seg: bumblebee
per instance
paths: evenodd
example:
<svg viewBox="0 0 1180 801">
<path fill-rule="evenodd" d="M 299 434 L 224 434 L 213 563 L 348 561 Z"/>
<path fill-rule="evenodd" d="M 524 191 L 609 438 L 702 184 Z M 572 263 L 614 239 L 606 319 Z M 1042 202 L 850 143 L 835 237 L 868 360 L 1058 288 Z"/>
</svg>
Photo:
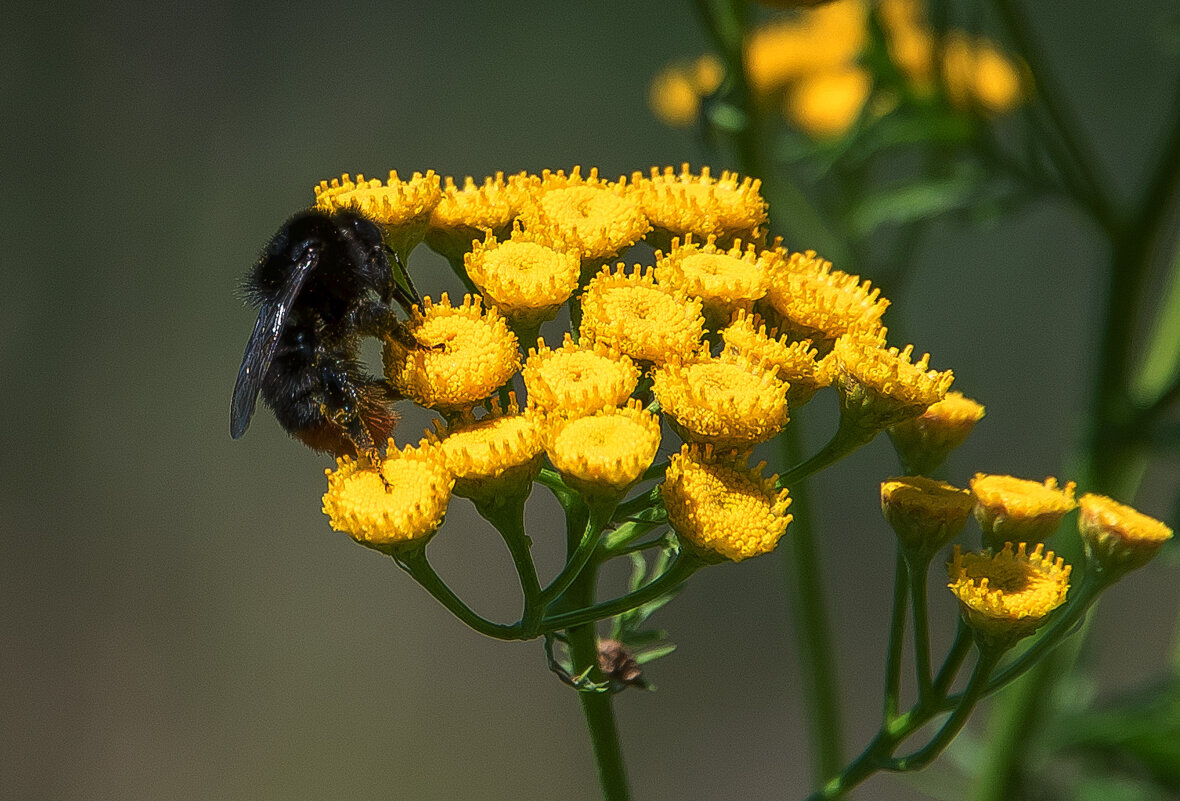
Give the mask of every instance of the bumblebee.
<svg viewBox="0 0 1180 801">
<path fill-rule="evenodd" d="M 284 429 L 312 449 L 334 455 L 373 458 L 382 452 L 399 418 L 389 405 L 401 397 L 388 383 L 369 374 L 358 359 L 361 337 L 391 337 L 419 346 L 390 308 L 395 300 L 406 312 L 420 299 L 400 258 L 385 245 L 380 226 L 362 215 L 344 209 L 329 213 L 312 209 L 294 214 L 266 245 L 256 265 L 243 282 L 244 294 L 258 313 L 233 389 L 230 417 L 230 436 L 240 439 L 250 423 L 259 393 Z"/>
</svg>

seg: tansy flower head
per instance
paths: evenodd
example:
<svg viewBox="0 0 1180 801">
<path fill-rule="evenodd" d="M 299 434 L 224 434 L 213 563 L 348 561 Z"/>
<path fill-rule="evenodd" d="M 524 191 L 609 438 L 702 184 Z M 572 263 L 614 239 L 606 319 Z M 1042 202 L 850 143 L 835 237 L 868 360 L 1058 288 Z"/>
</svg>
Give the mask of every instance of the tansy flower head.
<svg viewBox="0 0 1180 801">
<path fill-rule="evenodd" d="M 911 361 L 913 346 L 908 344 L 903 350 L 880 347 L 879 342 L 843 336 L 836 342 L 833 352 L 837 373 L 837 384 L 841 394 L 842 416 L 847 423 L 865 432 L 878 431 L 923 413 L 931 405 L 944 398 L 953 380 L 953 374 L 949 370 L 941 372 L 929 369 L 929 355 L 925 354 L 916 362 Z"/>
<path fill-rule="evenodd" d="M 572 418 L 550 417 L 545 448 L 551 461 L 567 483 L 588 498 L 605 498 L 617 500 L 639 480 L 652 462 L 660 444 L 660 424 L 657 416 L 645 410 L 639 401 L 630 401 L 627 406 L 620 408 L 608 406 L 591 415 Z"/>
<path fill-rule="evenodd" d="M 685 357 L 700 351 L 704 328 L 701 301 L 656 284 L 650 268 L 643 270 L 637 264 L 629 275 L 620 263 L 615 271 L 603 270 L 591 280 L 581 296 L 582 321 L 581 336 L 613 347 L 637 361 L 660 364 L 672 358 Z"/>
<path fill-rule="evenodd" d="M 788 421 L 787 385 L 774 376 L 773 370 L 740 357 L 725 354 L 717 358 L 707 358 L 685 364 L 669 363 L 653 371 L 653 391 L 671 426 L 686 441 L 712 444 L 718 451 L 726 449 L 747 450 L 755 444 L 769 439 L 781 431 Z"/>
<path fill-rule="evenodd" d="M 793 254 L 773 276 L 766 297 L 766 301 L 781 333 L 793 340 L 811 339 L 821 354 L 826 355 L 831 349 L 836 339 L 846 335 L 871 336 L 881 330 L 881 317 L 890 303 L 867 281 L 861 282 L 858 276 L 831 269 L 830 264 L 809 251 L 797 257 Z"/>
<path fill-rule="evenodd" d="M 998 547 L 1005 542 L 1041 542 L 1055 532 L 1064 516 L 1076 506 L 1074 495 L 1075 483 L 1070 481 L 1061 489 L 1054 477 L 1047 477 L 1043 483 L 1004 475 L 990 475 L 979 473 L 970 481 L 970 488 L 976 500 L 975 516 L 983 532 L 983 541 L 986 546 Z"/>
<path fill-rule="evenodd" d="M 998 553 L 963 553 L 956 545 L 953 560 L 948 566 L 949 587 L 959 600 L 963 619 L 973 630 L 982 645 L 995 648 L 1008 648 L 1021 638 L 1034 632 L 1046 619 L 1050 613 L 1065 601 L 1071 567 L 1051 551 L 1046 553 L 1043 544 L 1037 544 L 1030 554 L 1021 542 L 1014 551 L 1010 542 Z"/>
<path fill-rule="evenodd" d="M 1172 530 L 1163 523 L 1103 495 L 1085 494 L 1080 500 L 1078 527 L 1086 548 L 1088 558 L 1102 570 L 1116 577 L 1146 564 L 1173 535 Z"/>
<path fill-rule="evenodd" d="M 829 386 L 832 381 L 832 360 L 817 360 L 818 353 L 809 339 L 790 343 L 786 337 L 775 337 L 767 328 L 759 316 L 739 311 L 728 326 L 720 332 L 725 346 L 725 352 L 742 356 L 751 361 L 773 367 L 778 378 L 789 385 L 787 399 L 789 408 L 798 408 L 810 400 L 819 389 Z"/>
<path fill-rule="evenodd" d="M 323 498 L 323 508 L 332 528 L 348 534 L 359 543 L 387 552 L 411 543 L 425 541 L 441 524 L 449 501 L 454 480 L 439 449 L 431 446 L 396 450 L 391 443 L 388 454 L 379 468 L 344 457 L 337 459 L 337 470 L 327 470 L 328 489 Z"/>
<path fill-rule="evenodd" d="M 744 49 L 746 72 L 752 88 L 759 94 L 769 94 L 782 90 L 793 81 L 812 73 L 835 70 L 855 62 L 868 39 L 866 22 L 867 4 L 861 0 L 838 0 L 802 12 L 797 16 L 758 28 L 747 37 Z"/>
<path fill-rule="evenodd" d="M 638 384 L 639 370 L 629 357 L 599 342 L 575 344 L 567 333 L 561 348 L 549 349 L 542 340 L 538 340 L 537 348 L 530 353 L 522 370 L 522 376 L 527 392 L 529 405 L 545 412 L 553 412 L 572 417 L 593 413 L 607 406 L 620 406 L 628 399 Z"/>
<path fill-rule="evenodd" d="M 876 7 L 878 16 L 886 38 L 887 47 L 891 60 L 918 91 L 928 90 L 933 84 L 935 56 L 935 47 L 933 35 L 925 18 L 924 5 L 920 0 L 880 0 Z"/>
<path fill-rule="evenodd" d="M 1015 108 L 1022 100 L 1025 93 L 1021 73 L 1017 66 L 986 40 L 972 38 L 962 34 L 952 34 L 946 38 L 943 49 L 943 72 L 948 95 L 953 103 L 961 107 L 975 107 L 992 114 L 1002 114 Z"/>
<path fill-rule="evenodd" d="M 945 483 L 918 476 L 909 476 L 890 479 L 881 483 L 881 498 L 882 512 L 906 550 L 927 559 L 946 544 L 963 528 L 974 506 L 974 499 L 970 492 Z"/>
<path fill-rule="evenodd" d="M 633 173 L 630 194 L 638 203 L 653 227 L 646 239 L 652 247 L 669 250 L 675 237 L 684 239 L 690 235 L 698 241 L 704 241 L 712 235 L 720 246 L 728 246 L 734 239 L 755 240 L 762 236 L 762 226 L 767 222 L 767 204 L 760 194 L 761 180 L 746 178 L 739 181 L 737 173 L 725 171 L 717 178 L 713 177 L 708 167 L 702 167 L 699 174 L 692 173 L 688 163 L 683 163 L 678 174 L 670 166 L 661 171 L 653 166 L 648 179 L 639 172 Z"/>
<path fill-rule="evenodd" d="M 768 262 L 776 258 L 773 252 L 765 251 L 760 255 L 752 244 L 743 249 L 739 239 L 727 251 L 715 245 L 716 237 L 711 234 L 703 245 L 688 237 L 683 244 L 673 238 L 671 251 L 666 255 L 658 251 L 654 275 L 660 284 L 679 290 L 702 300 L 707 319 L 715 326 L 718 321 L 728 319 L 733 312 L 739 309 L 750 310 L 754 302 L 765 295 L 769 282 Z"/>
<path fill-rule="evenodd" d="M 741 463 L 715 461 L 711 448 L 700 448 L 685 444 L 679 454 L 672 456 L 662 488 L 662 495 L 670 523 L 682 540 L 712 561 L 737 561 L 773 551 L 793 517 L 786 512 L 791 500 L 786 489 L 775 491 L 774 486 L 777 476 L 765 479 L 760 475 L 765 463 L 747 471 Z"/>
<path fill-rule="evenodd" d="M 943 463 L 950 452 L 961 445 L 984 415 L 984 406 L 958 392 L 949 391 L 944 399 L 931 405 L 923 414 L 892 426 L 888 431 L 896 451 L 909 472 L 924 475 L 931 473 Z"/>
<path fill-rule="evenodd" d="M 649 88 L 649 106 L 659 120 L 672 127 L 688 127 L 694 124 L 698 118 L 702 98 L 711 95 L 720 85 L 725 76 L 723 64 L 712 54 L 704 54 L 690 64 L 678 63 L 667 66 L 654 77 Z"/>
<path fill-rule="evenodd" d="M 577 253 L 555 250 L 544 245 L 515 238 L 500 242 L 489 233 L 482 243 L 478 243 L 463 257 L 466 271 L 471 280 L 482 292 L 486 301 L 493 305 L 516 324 L 527 328 L 536 326 L 546 320 L 552 319 L 577 287 L 581 266 Z"/>
<path fill-rule="evenodd" d="M 407 327 L 420 346 L 411 349 L 394 338 L 387 339 L 384 354 L 385 374 L 397 390 L 421 405 L 447 413 L 469 409 L 490 396 L 516 373 L 521 363 L 516 338 L 496 309 L 481 310 L 480 299 L 466 296 L 461 306 L 453 307 L 446 292 L 437 305 L 426 299 L 422 309 L 415 308 Z"/>
<path fill-rule="evenodd" d="M 650 227 L 638 204 L 630 197 L 625 182 L 617 184 L 600 179 L 595 167 L 585 179 L 580 175 L 580 168 L 575 167 L 568 176 L 563 172 L 544 172 L 520 218 L 529 238 L 558 250 L 567 250 L 580 253 L 584 263 L 597 264 L 615 258 L 624 250 L 639 241 Z"/>
<path fill-rule="evenodd" d="M 359 174 L 354 182 L 347 174 L 330 182 L 324 180 L 315 188 L 316 208 L 328 212 L 343 208 L 355 211 L 383 226 L 387 244 L 403 258 L 422 240 L 432 211 L 440 200 L 439 178 L 432 169 L 424 175 L 416 171 L 408 181 L 400 180 L 397 171 L 390 171 L 388 181 L 384 183 L 378 179 L 367 180 Z"/>
<path fill-rule="evenodd" d="M 474 241 L 483 239 L 488 230 L 496 237 L 501 237 L 508 233 L 513 222 L 519 214 L 527 196 L 527 176 L 522 173 L 505 181 L 503 172 L 497 172 L 494 177 L 488 177 L 478 186 L 471 177 L 466 177 L 462 188 L 457 187 L 451 176 L 445 178 L 440 199 L 430 215 L 426 241 L 433 249 L 451 260 L 470 250 Z"/>
<path fill-rule="evenodd" d="M 494 400 L 491 413 L 476 421 L 466 420 L 440 430 L 438 434 L 429 433 L 426 441 L 437 445 L 449 470 L 456 478 L 455 495 L 480 499 L 489 499 L 527 492 L 540 466 L 540 458 L 543 451 L 542 434 L 536 414 L 520 414 L 514 399 L 506 414 Z"/>
<path fill-rule="evenodd" d="M 840 69 L 812 74 L 800 79 L 788 92 L 783 107 L 784 116 L 797 127 L 815 138 L 833 138 L 840 137 L 849 130 L 859 117 L 872 89 L 872 80 L 868 70 L 857 65 L 849 65 Z"/>
</svg>

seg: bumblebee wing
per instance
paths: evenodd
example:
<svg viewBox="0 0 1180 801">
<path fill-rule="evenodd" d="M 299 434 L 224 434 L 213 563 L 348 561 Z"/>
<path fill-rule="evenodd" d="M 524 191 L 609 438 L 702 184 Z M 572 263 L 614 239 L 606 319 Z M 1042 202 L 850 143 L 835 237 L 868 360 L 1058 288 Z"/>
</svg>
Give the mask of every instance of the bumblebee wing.
<svg viewBox="0 0 1180 801">
<path fill-rule="evenodd" d="M 257 397 L 275 354 L 293 304 L 319 258 L 319 248 L 307 247 L 300 252 L 278 297 L 261 304 L 258 318 L 246 348 L 234 387 L 231 404 L 230 433 L 234 439 L 241 438 L 248 426 L 255 408 Z"/>
</svg>

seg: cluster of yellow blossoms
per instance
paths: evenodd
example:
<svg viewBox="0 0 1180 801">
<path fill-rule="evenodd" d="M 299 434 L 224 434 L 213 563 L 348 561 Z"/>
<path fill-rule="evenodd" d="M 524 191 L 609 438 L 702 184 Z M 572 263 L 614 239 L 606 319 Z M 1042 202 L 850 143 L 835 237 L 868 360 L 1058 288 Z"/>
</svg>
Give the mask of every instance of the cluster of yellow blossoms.
<svg viewBox="0 0 1180 801">
<path fill-rule="evenodd" d="M 682 166 L 605 180 L 595 170 L 511 175 L 441 184 L 434 172 L 383 181 L 344 176 L 316 188 L 317 208 L 355 208 L 384 227 L 391 247 L 404 257 L 422 240 L 444 255 L 479 295 L 425 300 L 405 324 L 406 334 L 385 342 L 384 373 L 397 392 L 440 414 L 447 422 L 415 447 L 391 448 L 384 464 L 371 466 L 341 458 L 323 503 L 332 525 L 366 544 L 387 550 L 426 540 L 437 530 L 453 493 L 482 501 L 526 491 L 545 462 L 589 502 L 618 503 L 641 479 L 663 476 L 662 495 L 669 521 L 686 545 L 711 558 L 738 560 L 770 551 L 787 528 L 789 498 L 780 481 L 746 465 L 754 446 L 781 433 L 796 409 L 825 387 L 839 388 L 848 413 L 875 431 L 917 414 L 944 397 L 952 375 L 928 369 L 928 358 L 912 360 L 912 348 L 887 348 L 880 318 L 888 303 L 868 283 L 842 272 L 812 252 L 794 253 L 765 237 L 767 210 L 757 181 Z M 555 346 L 536 335 L 567 306 L 572 327 Z M 666 463 L 653 468 L 666 424 L 683 441 Z M 642 243 L 653 257 L 649 267 L 619 261 L 628 249 Z"/>
<path fill-rule="evenodd" d="M 751 90 L 766 103 L 780 103 L 783 116 L 796 127 L 816 137 L 838 137 L 849 129 L 863 113 L 874 93 L 874 77 L 861 60 L 870 43 L 870 3 L 866 0 L 837 0 L 811 8 L 797 9 L 750 32 L 744 44 L 744 67 Z M 926 18 L 923 0 L 879 0 L 874 12 L 883 32 L 890 61 L 915 95 L 929 95 L 941 84 L 949 101 L 957 107 L 1001 115 L 1018 105 L 1029 92 L 1021 67 L 986 40 L 955 31 L 938 42 Z M 653 79 L 650 92 L 650 105 L 660 120 L 675 127 L 695 124 L 703 98 L 715 92 L 725 78 L 725 68 L 714 55 L 705 55 L 690 63 L 670 65 Z M 873 111 L 888 110 L 890 98 L 879 98 L 883 102 L 870 104 Z"/>
</svg>

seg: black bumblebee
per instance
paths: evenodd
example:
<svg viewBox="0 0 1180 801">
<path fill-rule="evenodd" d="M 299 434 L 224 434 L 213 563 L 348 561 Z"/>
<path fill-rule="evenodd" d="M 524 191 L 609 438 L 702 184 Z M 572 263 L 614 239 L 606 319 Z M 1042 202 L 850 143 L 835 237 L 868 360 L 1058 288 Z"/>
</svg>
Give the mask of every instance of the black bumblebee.
<svg viewBox="0 0 1180 801">
<path fill-rule="evenodd" d="M 339 456 L 371 457 L 383 450 L 398 418 L 389 405 L 400 397 L 387 382 L 371 376 L 359 362 L 359 343 L 362 336 L 392 336 L 413 342 L 389 305 L 394 300 L 407 311 L 420 300 L 399 257 L 386 247 L 379 225 L 361 215 L 344 209 L 329 213 L 313 209 L 295 214 L 275 233 L 242 286 L 247 298 L 258 311 L 258 319 L 247 345 L 233 391 L 230 421 L 231 437 L 240 438 L 250 423 L 259 392 L 284 429 L 315 450 Z"/>
</svg>

